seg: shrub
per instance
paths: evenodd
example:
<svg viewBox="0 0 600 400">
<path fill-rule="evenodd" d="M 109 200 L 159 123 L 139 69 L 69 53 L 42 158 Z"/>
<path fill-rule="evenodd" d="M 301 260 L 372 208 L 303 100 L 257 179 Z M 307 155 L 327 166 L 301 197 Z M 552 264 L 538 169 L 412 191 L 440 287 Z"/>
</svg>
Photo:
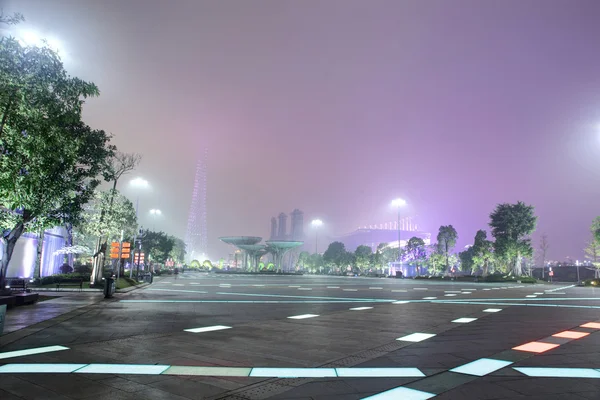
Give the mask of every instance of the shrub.
<svg viewBox="0 0 600 400">
<path fill-rule="evenodd" d="M 584 286 L 587 286 L 600 287 L 600 279 L 590 279 L 583 281 Z"/>
<path fill-rule="evenodd" d="M 92 270 L 92 266 L 87 264 L 75 263 L 74 267 L 74 271 L 75 273 L 84 274 L 89 274 L 91 275 Z"/>
<path fill-rule="evenodd" d="M 77 280 L 90 281 L 90 274 L 70 273 L 65 274 L 59 274 L 38 278 L 34 282 L 34 284 L 39 285 L 45 285 L 52 284 L 69 280 Z"/>
</svg>

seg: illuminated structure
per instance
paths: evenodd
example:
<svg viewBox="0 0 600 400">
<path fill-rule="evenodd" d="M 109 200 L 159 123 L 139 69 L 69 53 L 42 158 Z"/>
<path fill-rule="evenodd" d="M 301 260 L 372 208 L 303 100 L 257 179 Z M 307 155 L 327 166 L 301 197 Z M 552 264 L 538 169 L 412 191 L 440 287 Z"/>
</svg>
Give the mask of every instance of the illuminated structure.
<svg viewBox="0 0 600 400">
<path fill-rule="evenodd" d="M 374 252 L 381 243 L 388 243 L 389 247 L 398 248 L 398 222 L 395 221 L 373 225 L 365 226 L 358 229 L 345 235 L 335 238 L 335 240 L 343 243 L 348 251 L 354 251 L 358 246 L 363 245 L 369 246 Z M 426 245 L 431 244 L 431 233 L 420 231 L 416 223 L 409 216 L 400 220 L 401 242 L 401 247 L 405 246 L 407 241 L 412 237 L 418 237 L 424 240 Z"/>
<path fill-rule="evenodd" d="M 207 169 L 206 165 L 207 157 L 207 151 L 205 151 L 203 158 L 199 160 L 197 164 L 192 195 L 192 199 L 189 211 L 185 242 L 186 242 L 186 253 L 188 260 L 194 260 L 201 256 L 206 257 L 207 249 L 207 212 L 206 208 L 207 194 Z"/>
<path fill-rule="evenodd" d="M 25 232 L 18 240 L 8 267 L 7 274 L 7 278 L 33 278 L 36 274 L 34 270 L 35 268 L 39 238 L 37 234 L 29 232 Z M 65 246 L 65 233 L 63 227 L 56 227 L 51 229 L 47 229 L 44 234 L 43 241 L 39 274 L 41 277 L 61 273 L 60 268 L 63 264 L 65 256 L 55 253 Z M 0 242 L 0 250 L 2 250 L 2 245 Z"/>
<path fill-rule="evenodd" d="M 274 240 L 266 241 L 267 245 L 267 250 L 273 254 L 274 258 L 275 269 L 279 272 L 285 272 L 285 266 L 283 262 L 284 256 L 291 250 L 298 247 L 303 245 L 304 242 L 300 241 L 290 241 Z M 290 262 L 291 265 L 291 259 Z"/>
<path fill-rule="evenodd" d="M 222 237 L 218 238 L 225 243 L 235 246 L 242 251 L 243 255 L 242 256 L 243 261 L 242 265 L 245 270 L 248 266 L 248 256 L 255 256 L 253 247 L 247 247 L 250 246 L 257 245 L 262 239 L 261 237 L 249 236 L 229 236 L 227 237 Z M 247 250 L 250 249 L 250 252 Z"/>
</svg>

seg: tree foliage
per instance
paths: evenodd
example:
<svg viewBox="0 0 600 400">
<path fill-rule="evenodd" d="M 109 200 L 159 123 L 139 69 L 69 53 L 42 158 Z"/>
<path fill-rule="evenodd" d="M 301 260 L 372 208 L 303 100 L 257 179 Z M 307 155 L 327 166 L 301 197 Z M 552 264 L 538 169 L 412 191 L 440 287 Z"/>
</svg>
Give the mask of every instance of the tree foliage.
<svg viewBox="0 0 600 400">
<path fill-rule="evenodd" d="M 584 250 L 585 252 L 585 258 L 591 262 L 594 268 L 595 272 L 595 278 L 600 278 L 600 243 L 596 240 L 594 236 L 590 240 Z"/>
<path fill-rule="evenodd" d="M 477 267 L 473 261 L 474 253 L 473 246 L 469 246 L 468 248 L 458 253 L 458 257 L 460 261 L 460 267 L 463 272 L 469 273 L 473 274 L 477 269 Z"/>
<path fill-rule="evenodd" d="M 356 265 L 360 270 L 363 274 L 370 266 L 372 255 L 372 251 L 370 247 L 365 245 L 360 245 L 355 249 L 354 256 L 355 261 Z"/>
<path fill-rule="evenodd" d="M 174 236 L 170 236 L 171 241 L 173 242 L 173 246 L 169 254 L 169 258 L 170 258 L 177 263 L 182 263 L 185 261 L 186 249 L 186 245 L 184 240 L 180 238 Z"/>
<path fill-rule="evenodd" d="M 98 191 L 92 201 L 86 205 L 86 209 L 83 215 L 83 219 L 78 228 L 83 235 L 96 237 L 102 234 L 107 236 L 108 240 L 119 240 L 123 230 L 125 238 L 133 237 L 137 229 L 137 220 L 135 210 L 130 200 L 115 190 L 107 190 L 105 191 Z M 114 199 L 112 207 L 110 207 L 111 199 Z"/>
<path fill-rule="evenodd" d="M 79 222 L 84 206 L 92 197 L 107 167 L 107 161 L 116 149 L 109 144 L 110 138 L 104 131 L 92 129 L 81 121 L 82 108 L 85 98 L 99 94 L 98 88 L 92 83 L 68 76 L 57 54 L 47 47 L 22 47 L 13 37 L 1 37 L 0 42 L 0 223 L 3 230 L 3 255 L 0 273 L 0 286 L 4 287 L 5 274 L 16 242 L 25 230 Z"/>
<path fill-rule="evenodd" d="M 493 246 L 493 242 L 487 240 L 487 232 L 484 230 L 478 230 L 476 234 L 474 239 L 474 243 L 472 247 L 473 254 L 472 255 L 473 264 L 475 268 L 482 268 L 482 276 L 486 276 L 491 272 L 490 270 L 494 259 Z"/>
<path fill-rule="evenodd" d="M 445 263 L 446 270 L 449 270 L 450 264 L 450 254 L 456 243 L 458 236 L 457 232 L 451 224 L 446 226 L 440 226 L 437 238 L 438 252 L 444 256 L 446 262 Z"/>
<path fill-rule="evenodd" d="M 165 263 L 169 257 L 175 245 L 175 241 L 172 237 L 163 232 L 159 232 L 147 230 L 141 232 L 140 238 L 142 245 L 142 250 L 145 254 L 148 260 L 155 263 Z"/>
<path fill-rule="evenodd" d="M 329 244 L 328 248 L 323 254 L 323 259 L 326 263 L 336 265 L 339 269 L 347 260 L 347 252 L 343 243 L 335 241 Z"/>
<path fill-rule="evenodd" d="M 490 214 L 490 226 L 492 230 L 492 236 L 495 238 L 494 247 L 495 252 L 498 257 L 504 259 L 508 264 L 513 266 L 512 271 L 515 276 L 522 276 L 522 270 L 521 263 L 522 257 L 532 257 L 533 251 L 529 235 L 535 230 L 537 218 L 534 214 L 534 207 L 527 205 L 522 202 L 518 202 L 515 204 L 504 203 L 498 205 L 494 211 Z"/>
</svg>

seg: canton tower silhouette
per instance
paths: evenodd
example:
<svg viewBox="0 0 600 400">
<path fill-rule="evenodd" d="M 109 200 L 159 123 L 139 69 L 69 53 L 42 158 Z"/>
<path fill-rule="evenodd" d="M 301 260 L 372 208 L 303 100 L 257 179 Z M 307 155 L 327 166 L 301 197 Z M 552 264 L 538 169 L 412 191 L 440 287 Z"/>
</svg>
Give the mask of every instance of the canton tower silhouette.
<svg viewBox="0 0 600 400">
<path fill-rule="evenodd" d="M 186 234 L 186 258 L 190 261 L 196 259 L 201 262 L 207 257 L 207 213 L 206 208 L 207 190 L 207 168 L 206 163 L 208 154 L 206 149 L 203 156 L 197 162 L 191 203 L 189 211 Z"/>
</svg>

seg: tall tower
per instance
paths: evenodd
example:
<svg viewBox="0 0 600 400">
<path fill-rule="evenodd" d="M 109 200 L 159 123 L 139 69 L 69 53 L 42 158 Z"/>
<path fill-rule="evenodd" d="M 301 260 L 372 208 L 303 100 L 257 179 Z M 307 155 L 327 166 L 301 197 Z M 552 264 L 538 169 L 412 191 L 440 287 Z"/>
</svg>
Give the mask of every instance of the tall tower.
<svg viewBox="0 0 600 400">
<path fill-rule="evenodd" d="M 291 213 L 291 230 L 290 234 L 291 236 L 291 240 L 304 241 L 303 222 L 303 212 L 298 209 L 294 209 Z"/>
<path fill-rule="evenodd" d="M 207 212 L 206 208 L 207 192 L 207 167 L 206 165 L 208 153 L 205 149 L 203 156 L 197 162 L 191 203 L 188 218 L 186 236 L 186 259 L 191 260 L 198 259 L 207 253 Z"/>
<path fill-rule="evenodd" d="M 270 238 L 271 240 L 275 240 L 277 237 L 277 221 L 275 217 L 272 217 L 271 220 L 271 231 Z"/>
<path fill-rule="evenodd" d="M 278 219 L 278 235 L 277 239 L 280 240 L 286 240 L 287 238 L 287 215 L 283 212 L 279 214 Z"/>
</svg>

